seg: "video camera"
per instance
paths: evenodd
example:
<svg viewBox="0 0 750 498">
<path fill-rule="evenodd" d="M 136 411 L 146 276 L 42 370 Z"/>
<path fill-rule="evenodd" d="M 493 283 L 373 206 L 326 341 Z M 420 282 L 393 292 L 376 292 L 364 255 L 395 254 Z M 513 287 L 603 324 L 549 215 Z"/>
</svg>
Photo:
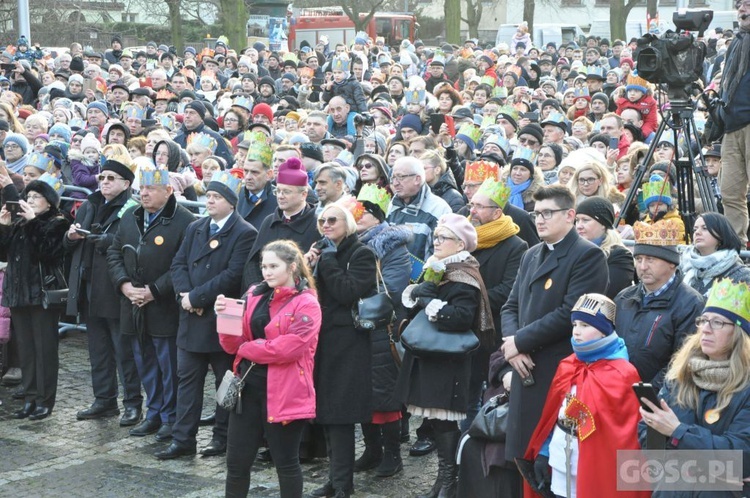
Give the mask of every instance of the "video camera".
<svg viewBox="0 0 750 498">
<path fill-rule="evenodd" d="M 703 76 L 703 64 L 706 53 L 706 45 L 696 42 L 693 34 L 685 31 L 698 31 L 698 36 L 701 37 L 713 18 L 713 10 L 681 10 L 673 13 L 673 20 L 678 32 L 669 30 L 661 37 L 651 34 L 647 34 L 638 40 L 638 46 L 636 52 L 638 74 L 649 82 L 657 84 L 664 84 L 675 89 L 686 89 Z"/>
</svg>

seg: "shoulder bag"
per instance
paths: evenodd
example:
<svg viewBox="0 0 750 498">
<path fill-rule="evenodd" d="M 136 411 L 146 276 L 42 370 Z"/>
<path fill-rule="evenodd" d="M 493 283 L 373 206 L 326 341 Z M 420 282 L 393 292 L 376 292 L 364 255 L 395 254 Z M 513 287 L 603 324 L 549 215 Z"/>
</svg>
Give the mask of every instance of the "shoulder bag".
<svg viewBox="0 0 750 498">
<path fill-rule="evenodd" d="M 480 345 L 479 340 L 472 330 L 460 331 L 447 331 L 439 330 L 437 324 L 429 320 L 423 308 L 417 314 L 406 327 L 401 335 L 400 340 L 406 350 L 410 351 L 415 357 L 465 356 L 477 350 Z"/>
<path fill-rule="evenodd" d="M 61 267 L 57 266 L 54 268 L 52 274 L 45 273 L 40 261 L 39 267 L 42 295 L 42 308 L 47 309 L 66 306 L 68 298 L 68 285 Z"/>
<path fill-rule="evenodd" d="M 383 292 L 377 292 L 370 297 L 358 299 L 356 309 L 352 309 L 352 314 L 355 327 L 359 331 L 371 332 L 379 328 L 384 328 L 390 325 L 395 319 L 394 305 L 384 281 L 382 275 L 379 261 L 376 261 L 376 289 L 380 290 L 380 284 L 382 284 Z"/>
<path fill-rule="evenodd" d="M 228 411 L 235 409 L 236 414 L 241 414 L 241 393 L 244 387 L 244 382 L 246 377 L 256 363 L 252 363 L 246 372 L 240 377 L 231 370 L 226 371 L 219 387 L 217 388 L 215 398 L 218 405 Z"/>
<path fill-rule="evenodd" d="M 473 438 L 489 441 L 498 442 L 504 442 L 506 438 L 507 422 L 507 418 L 509 407 L 509 397 L 507 393 L 503 393 L 489 399 L 480 409 L 468 430 L 468 434 Z"/>
</svg>

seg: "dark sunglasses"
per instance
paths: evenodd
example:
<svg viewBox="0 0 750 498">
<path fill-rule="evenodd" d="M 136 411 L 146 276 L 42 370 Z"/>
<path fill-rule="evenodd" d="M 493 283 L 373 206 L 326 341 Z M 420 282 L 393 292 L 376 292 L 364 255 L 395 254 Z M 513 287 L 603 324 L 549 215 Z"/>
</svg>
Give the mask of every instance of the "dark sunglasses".
<svg viewBox="0 0 750 498">
<path fill-rule="evenodd" d="M 333 226 L 337 222 L 339 218 L 334 216 L 330 217 L 324 218 L 319 218 L 318 221 L 318 225 L 322 227 L 323 226 L 327 223 L 329 226 Z"/>
</svg>

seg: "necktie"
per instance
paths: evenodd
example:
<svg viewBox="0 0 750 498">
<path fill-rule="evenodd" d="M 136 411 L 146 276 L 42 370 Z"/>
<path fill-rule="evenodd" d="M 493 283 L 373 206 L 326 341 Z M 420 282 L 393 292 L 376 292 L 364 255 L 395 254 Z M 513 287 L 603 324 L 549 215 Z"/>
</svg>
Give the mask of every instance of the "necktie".
<svg viewBox="0 0 750 498">
<path fill-rule="evenodd" d="M 259 196 L 254 194 L 250 194 L 249 199 L 251 204 L 255 204 L 258 202 L 259 198 Z"/>
<path fill-rule="evenodd" d="M 212 222 L 210 225 L 210 236 L 212 237 L 219 231 L 219 227 L 218 224 Z"/>
</svg>

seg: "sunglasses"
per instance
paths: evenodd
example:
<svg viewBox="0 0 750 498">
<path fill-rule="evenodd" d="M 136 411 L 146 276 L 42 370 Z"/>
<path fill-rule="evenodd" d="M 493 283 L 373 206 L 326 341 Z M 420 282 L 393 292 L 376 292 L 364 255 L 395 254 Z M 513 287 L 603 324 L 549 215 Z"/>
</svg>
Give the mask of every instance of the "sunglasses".
<svg viewBox="0 0 750 498">
<path fill-rule="evenodd" d="M 113 182 L 117 180 L 121 180 L 124 178 L 117 176 L 113 175 L 109 175 L 102 174 L 98 175 L 98 180 L 101 182 L 105 180 L 107 180 L 111 182 Z"/>
<path fill-rule="evenodd" d="M 340 219 L 337 217 L 333 216 L 331 217 L 323 218 L 319 218 L 318 221 L 318 226 L 323 227 L 326 223 L 330 226 L 332 226 L 336 224 L 336 222 Z"/>
</svg>

